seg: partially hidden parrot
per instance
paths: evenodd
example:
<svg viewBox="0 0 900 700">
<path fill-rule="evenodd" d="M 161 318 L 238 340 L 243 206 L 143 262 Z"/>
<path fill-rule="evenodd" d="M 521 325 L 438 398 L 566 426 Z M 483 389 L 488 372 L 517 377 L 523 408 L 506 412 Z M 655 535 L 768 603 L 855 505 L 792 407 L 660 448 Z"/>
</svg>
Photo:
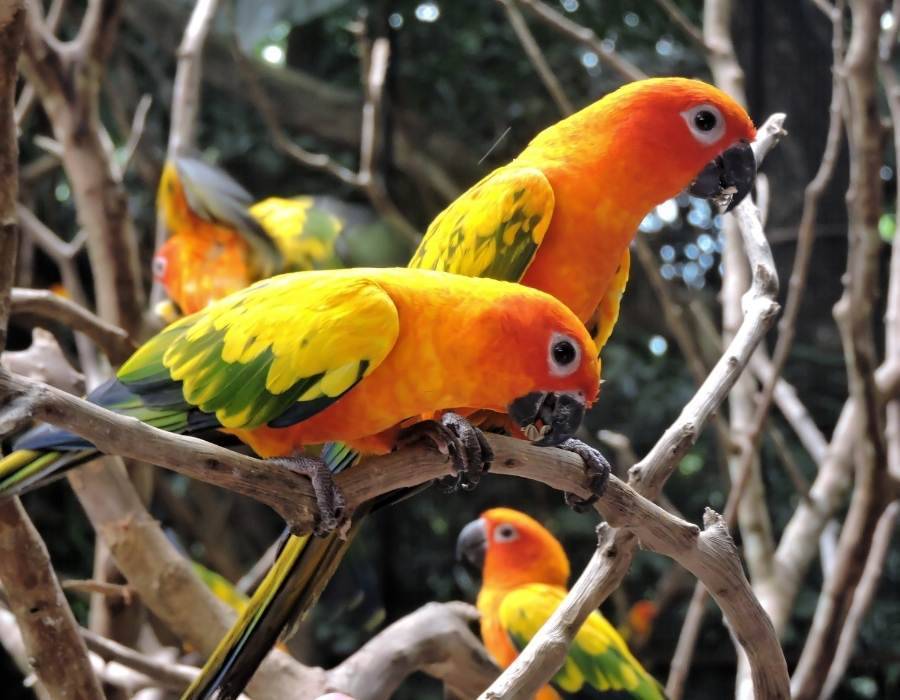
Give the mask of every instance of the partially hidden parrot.
<svg viewBox="0 0 900 700">
<path fill-rule="evenodd" d="M 756 131 L 746 111 L 723 91 L 701 81 L 680 78 L 656 78 L 629 83 L 537 135 L 513 162 L 493 171 L 459 197 L 433 220 L 408 266 L 517 282 L 549 292 L 569 307 L 584 322 L 600 351 L 616 323 L 629 271 L 629 245 L 643 217 L 657 205 L 688 188 L 693 195 L 711 198 L 725 208 L 734 207 L 750 190 L 757 170 L 750 145 Z M 292 620 L 278 617 L 271 604 L 278 591 L 308 588 L 304 576 L 328 577 L 350 544 L 355 528 L 342 543 L 335 535 L 306 542 L 291 540 L 238 624 L 244 632 L 228 635 L 200 673 L 207 690 L 226 677 L 229 687 L 243 688 L 256 666 L 241 659 L 240 668 L 223 669 L 222 659 L 261 658 L 266 636 L 254 632 L 269 625 L 284 629 Z M 578 440 L 562 445 L 582 456 L 594 487 L 601 488 L 609 471 L 601 454 Z M 326 448 L 341 455 L 340 469 L 352 461 L 353 455 L 334 445 Z M 485 425 L 497 425 L 496 416 L 473 416 Z M 354 514 L 354 528 L 366 513 L 362 506 Z M 188 693 L 183 700 L 195 700 L 213 695 Z M 515 422 L 504 419 L 499 424 L 516 432 Z"/>
<path fill-rule="evenodd" d="M 213 301 L 273 274 L 290 271 L 337 269 L 356 264 L 361 256 L 355 254 L 357 237 L 373 238 L 384 248 L 392 236 L 368 208 L 327 196 L 270 197 L 254 203 L 251 195 L 224 171 L 195 156 L 182 155 L 165 162 L 157 193 L 157 211 L 170 236 L 154 254 L 153 273 L 177 308 L 163 311 L 168 321 L 179 315 L 194 313 Z M 392 256 L 390 250 L 382 256 L 365 256 L 366 265 L 388 264 Z"/>
<path fill-rule="evenodd" d="M 493 508 L 463 528 L 457 540 L 457 557 L 466 560 L 480 571 L 483 581 L 477 598 L 482 638 L 488 651 L 501 669 L 509 666 L 565 598 L 570 571 L 569 561 L 559 541 L 542 525 L 533 518 L 519 511 L 508 508 Z M 665 696 L 659 684 L 639 663 L 616 630 L 599 611 L 594 611 L 576 635 L 563 666 L 535 696 L 535 700 L 559 700 L 563 698 L 588 698 L 606 695 L 646 700 L 662 700 Z"/>
<path fill-rule="evenodd" d="M 548 294 L 519 285 L 423 270 L 359 269 L 289 273 L 258 282 L 168 326 L 138 349 L 112 379 L 89 394 L 89 401 L 171 432 L 191 433 L 221 428 L 237 436 L 262 457 L 289 458 L 293 467 L 309 474 L 318 495 L 331 488 L 332 509 L 341 508 L 328 476 L 347 450 L 359 455 L 390 452 L 400 439 L 428 439 L 451 454 L 458 469 L 483 469 L 491 450 L 479 432 L 446 408 L 467 407 L 510 411 L 542 432 L 541 445 L 555 445 L 570 439 L 599 390 L 600 365 L 593 340 L 570 310 Z M 0 496 L 18 495 L 61 475 L 65 470 L 98 456 L 95 448 L 80 437 L 45 424 L 32 429 L 15 443 L 14 452 L 0 460 Z M 341 538 L 312 538 L 318 547 L 304 547 L 308 538 L 291 535 L 282 551 L 311 551 L 325 559 L 281 557 L 251 598 L 251 609 L 264 597 L 275 621 L 295 618 L 298 600 L 305 610 L 314 601 L 340 557 L 329 557 L 332 548 L 343 546 Z M 339 441 L 336 454 L 323 453 L 324 462 L 294 455 L 304 446 Z M 280 636 L 284 622 L 253 627 L 266 638 L 253 670 Z M 284 590 L 271 584 L 296 562 L 305 585 Z M 221 697 L 237 696 L 242 688 L 226 688 Z M 337 513 L 321 513 L 333 529 Z"/>
</svg>

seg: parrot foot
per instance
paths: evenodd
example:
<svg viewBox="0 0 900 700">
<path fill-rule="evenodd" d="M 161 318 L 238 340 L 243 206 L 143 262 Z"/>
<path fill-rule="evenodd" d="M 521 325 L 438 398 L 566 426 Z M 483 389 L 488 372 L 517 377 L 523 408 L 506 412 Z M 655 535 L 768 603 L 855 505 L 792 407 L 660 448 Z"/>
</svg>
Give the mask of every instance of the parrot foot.
<svg viewBox="0 0 900 700">
<path fill-rule="evenodd" d="M 579 513 L 587 511 L 603 494 L 611 471 L 609 463 L 600 451 L 580 440 L 571 437 L 556 447 L 560 449 L 574 453 L 581 457 L 584 463 L 584 468 L 589 481 L 589 487 L 592 495 L 586 498 L 582 498 L 570 493 L 564 493 L 565 502 L 568 506 Z"/>
<path fill-rule="evenodd" d="M 318 459 L 303 456 L 287 457 L 269 460 L 280 464 L 293 471 L 307 476 L 311 481 L 315 495 L 318 511 L 318 517 L 312 533 L 318 536 L 324 536 L 333 532 L 341 526 L 346 506 L 346 499 L 342 492 L 336 484 L 333 475 L 324 462 Z"/>
<path fill-rule="evenodd" d="M 446 492 L 454 492 L 459 489 L 471 490 L 476 487 L 483 473 L 489 470 L 494 454 L 483 433 L 463 417 L 453 412 L 447 412 L 437 421 L 424 421 L 416 424 L 405 430 L 400 438 L 399 443 L 405 445 L 425 441 L 430 441 L 439 452 L 450 456 L 453 466 L 453 475 L 441 482 L 451 481 L 446 488 Z"/>
</svg>

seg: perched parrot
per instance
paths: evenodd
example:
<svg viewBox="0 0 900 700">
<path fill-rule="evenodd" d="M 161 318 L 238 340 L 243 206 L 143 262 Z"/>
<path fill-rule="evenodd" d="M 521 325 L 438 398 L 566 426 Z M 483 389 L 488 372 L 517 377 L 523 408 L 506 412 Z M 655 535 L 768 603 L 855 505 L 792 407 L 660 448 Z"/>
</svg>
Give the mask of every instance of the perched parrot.
<svg viewBox="0 0 900 700">
<path fill-rule="evenodd" d="M 572 436 L 599 391 L 600 366 L 594 343 L 581 322 L 552 296 L 519 285 L 421 270 L 360 269 L 290 273 L 263 280 L 169 326 L 138 349 L 113 378 L 87 397 L 94 403 L 175 433 L 190 433 L 221 428 L 237 436 L 262 457 L 291 458 L 294 467 L 309 474 L 318 495 L 337 503 L 338 495 L 328 477 L 346 449 L 363 454 L 388 453 L 400 440 L 426 439 L 450 453 L 458 470 L 483 470 L 492 456 L 483 436 L 456 414 L 439 412 L 461 406 L 511 412 L 542 433 L 541 445 L 561 444 Z M 14 452 L 0 461 L 0 497 L 23 493 L 98 455 L 94 447 L 78 436 L 46 425 L 34 428 L 16 442 Z M 280 558 L 251 600 L 251 608 L 260 605 L 260 596 L 282 622 L 262 627 L 267 638 L 253 669 L 280 636 L 285 620 L 294 618 L 299 600 L 304 610 L 310 606 L 334 567 L 320 565 L 311 555 L 300 561 L 305 586 L 286 589 L 271 585 L 297 558 Z M 305 547 L 306 537 L 290 536 L 282 550 L 319 552 L 326 562 L 339 560 L 328 553 L 343 544 L 340 538 L 313 538 L 314 547 Z M 324 452 L 324 462 L 295 456 L 304 445 L 341 441 L 336 455 Z M 322 514 L 323 521 L 335 525 L 334 512 Z"/>
<path fill-rule="evenodd" d="M 389 264 L 397 253 L 391 247 L 392 234 L 368 208 L 327 196 L 270 197 L 254 204 L 251 195 L 225 172 L 196 157 L 180 156 L 164 165 L 157 195 L 157 210 L 171 236 L 155 253 L 153 263 L 154 276 L 164 287 L 169 297 L 183 314 L 194 313 L 213 301 L 277 272 L 336 269 L 361 263 L 378 266 Z M 386 251 L 379 255 L 359 252 L 362 238 Z"/>
<path fill-rule="evenodd" d="M 566 596 L 570 565 L 562 546 L 545 527 L 526 514 L 509 508 L 493 508 L 464 527 L 457 540 L 457 555 L 478 568 L 482 575 L 482 584 L 477 600 L 483 642 L 500 668 L 509 666 Z M 563 666 L 549 684 L 536 693 L 535 700 L 559 700 L 563 698 L 587 698 L 608 692 L 643 700 L 660 700 L 664 698 L 663 690 L 634 657 L 613 626 L 597 611 L 590 615 L 576 636 Z"/>
<path fill-rule="evenodd" d="M 494 171 L 455 200 L 431 224 L 408 266 L 518 282 L 549 292 L 574 311 L 594 338 L 599 352 L 613 330 L 629 271 L 629 245 L 643 217 L 659 204 L 686 189 L 731 209 L 750 191 L 756 169 L 750 143 L 756 131 L 746 111 L 725 93 L 701 81 L 679 78 L 657 78 L 630 83 L 538 134 L 513 162 Z M 353 537 L 340 542 L 333 536 L 283 549 L 275 565 L 280 574 L 269 575 L 238 624 L 243 633 L 227 636 L 200 674 L 209 689 L 226 677 L 230 688 L 243 687 L 252 672 L 249 662 L 240 672 L 222 669 L 222 659 L 234 660 L 242 654 L 261 660 L 266 636 L 254 633 L 271 625 L 280 629 L 291 624 L 269 605 L 278 591 L 309 586 L 303 576 L 329 577 Z M 609 467 L 595 449 L 571 439 L 564 446 L 582 456 L 597 491 L 604 484 Z M 351 462 L 352 454 L 343 451 L 340 468 Z M 361 507 L 354 515 L 354 526 L 366 515 Z M 188 693 L 184 700 L 212 696 Z M 516 420 L 502 423 L 514 429 Z"/>
</svg>

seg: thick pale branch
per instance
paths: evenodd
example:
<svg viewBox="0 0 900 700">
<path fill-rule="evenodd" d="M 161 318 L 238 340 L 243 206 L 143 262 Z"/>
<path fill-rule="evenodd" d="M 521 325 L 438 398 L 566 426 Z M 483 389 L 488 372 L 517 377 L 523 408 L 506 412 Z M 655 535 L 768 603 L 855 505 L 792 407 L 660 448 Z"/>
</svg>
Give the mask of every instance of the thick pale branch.
<svg viewBox="0 0 900 700">
<path fill-rule="evenodd" d="M 52 333 L 41 328 L 33 328 L 32 333 L 32 343 L 27 349 L 19 351 L 4 351 L 0 357 L 0 363 L 6 369 L 15 374 L 24 374 L 30 377 L 63 389 L 71 393 L 83 393 L 85 386 L 84 376 L 71 366 Z"/>
<path fill-rule="evenodd" d="M 473 698 L 496 678 L 498 670 L 482 645 L 468 626 L 479 616 L 471 605 L 456 602 L 442 604 L 430 603 L 387 627 L 341 664 L 328 672 L 328 686 L 355 697 L 364 697 L 368 700 L 387 700 L 407 676 L 416 671 L 423 671 L 442 681 L 445 687 L 461 697 Z"/>
<path fill-rule="evenodd" d="M 33 314 L 48 320 L 59 321 L 74 330 L 80 331 L 93 340 L 114 364 L 119 364 L 129 357 L 137 347 L 124 330 L 104 321 L 80 305 L 47 290 L 14 288 L 11 295 L 12 305 L 12 314 Z"/>
</svg>

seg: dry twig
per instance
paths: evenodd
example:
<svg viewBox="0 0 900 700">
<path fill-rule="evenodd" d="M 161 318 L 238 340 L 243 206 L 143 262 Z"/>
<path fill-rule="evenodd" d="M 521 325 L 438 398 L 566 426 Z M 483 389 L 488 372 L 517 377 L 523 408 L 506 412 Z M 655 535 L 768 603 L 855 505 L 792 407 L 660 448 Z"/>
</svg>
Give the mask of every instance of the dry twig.
<svg viewBox="0 0 900 700">
<path fill-rule="evenodd" d="M 28 3 L 28 25 L 23 53 L 23 70 L 36 91 L 62 150 L 61 158 L 71 186 L 80 223 L 88 235 L 88 248 L 94 274 L 94 288 L 101 317 L 135 334 L 141 328 L 144 293 L 140 280 L 137 241 L 129 215 L 124 191 L 114 176 L 114 169 L 102 140 L 102 126 L 99 114 L 99 93 L 103 64 L 111 48 L 121 7 L 121 0 L 90 0 L 77 35 L 70 41 L 62 42 L 52 34 L 37 2 Z"/>
<path fill-rule="evenodd" d="M 129 357 L 137 347 L 124 330 L 106 322 L 75 302 L 46 290 L 14 288 L 11 294 L 12 305 L 11 310 L 12 314 L 32 314 L 48 320 L 58 321 L 73 330 L 81 332 L 93 340 L 114 364 L 119 364 Z"/>
<path fill-rule="evenodd" d="M 536 17 L 562 34 L 584 45 L 596 54 L 600 62 L 613 70 L 628 81 L 639 80 L 648 77 L 642 70 L 616 52 L 605 47 L 593 30 L 578 24 L 569 19 L 559 12 L 539 0 L 518 0 L 530 10 Z"/>
<path fill-rule="evenodd" d="M 419 233 L 400 211 L 389 195 L 381 175 L 373 166 L 378 160 L 383 144 L 378 135 L 383 93 L 390 55 L 390 44 L 386 38 L 380 37 L 360 51 L 361 56 L 368 55 L 368 67 L 363 78 L 364 99 L 361 112 L 359 168 L 358 173 L 344 166 L 326 154 L 309 151 L 294 142 L 286 132 L 270 99 L 263 88 L 253 66 L 235 44 L 232 51 L 251 98 L 266 125 L 275 146 L 285 154 L 307 167 L 327 173 L 341 182 L 359 189 L 366 194 L 375 209 L 414 245 L 418 243 Z"/>
<path fill-rule="evenodd" d="M 536 40 L 528 27 L 527 23 L 517 5 L 516 0 L 498 0 L 506 12 L 508 20 L 522 47 L 563 116 L 568 116 L 574 112 L 573 106 L 559 81 L 548 64 Z"/>
</svg>

